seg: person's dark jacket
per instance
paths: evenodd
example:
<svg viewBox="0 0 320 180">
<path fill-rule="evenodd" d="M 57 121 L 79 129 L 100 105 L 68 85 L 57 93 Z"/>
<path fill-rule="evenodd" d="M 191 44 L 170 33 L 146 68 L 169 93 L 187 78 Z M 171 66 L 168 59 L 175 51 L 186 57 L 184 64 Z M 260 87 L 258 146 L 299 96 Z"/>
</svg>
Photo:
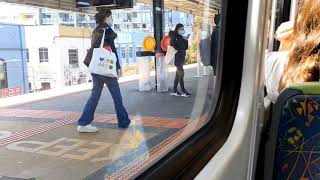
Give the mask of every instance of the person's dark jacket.
<svg viewBox="0 0 320 180">
<path fill-rule="evenodd" d="M 171 38 L 170 45 L 176 49 L 177 51 L 177 53 L 175 55 L 175 60 L 174 62 L 176 66 L 183 65 L 185 63 L 186 51 L 188 48 L 188 40 L 184 39 L 183 36 L 179 35 L 176 32 L 176 35 Z"/>
<path fill-rule="evenodd" d="M 220 26 L 216 26 L 213 31 L 211 38 L 211 61 L 210 59 L 211 63 L 210 61 L 212 67 L 213 67 L 215 71 L 213 72 L 216 72 L 217 61 L 218 55 L 219 35 L 220 37 Z"/>
<path fill-rule="evenodd" d="M 112 50 L 115 54 L 117 59 L 117 69 L 121 69 L 121 68 L 118 56 L 114 42 L 114 41 L 117 37 L 117 34 L 113 31 L 114 30 L 107 25 L 105 27 L 101 26 L 96 27 L 92 34 L 91 43 L 91 47 L 88 52 L 85 58 L 84 63 L 85 65 L 89 66 L 90 63 L 92 58 L 93 50 L 95 48 L 99 48 L 103 34 L 104 29 L 106 28 L 104 42 L 104 46 L 110 46 Z"/>
</svg>

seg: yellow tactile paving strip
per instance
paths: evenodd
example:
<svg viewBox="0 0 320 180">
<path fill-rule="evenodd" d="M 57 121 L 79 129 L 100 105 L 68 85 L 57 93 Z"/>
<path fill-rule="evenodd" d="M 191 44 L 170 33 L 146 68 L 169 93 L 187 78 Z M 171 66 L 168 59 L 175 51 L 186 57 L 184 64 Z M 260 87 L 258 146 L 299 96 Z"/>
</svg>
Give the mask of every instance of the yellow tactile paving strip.
<svg viewBox="0 0 320 180">
<path fill-rule="evenodd" d="M 49 119 L 64 119 L 64 118 L 72 116 L 76 118 L 75 120 L 80 117 L 81 113 L 79 112 L 58 111 L 42 110 L 36 110 L 14 109 L 0 109 L 0 116 L 5 117 L 18 117 L 33 118 L 40 119 L 44 118 Z M 137 116 L 132 116 L 131 114 L 130 118 L 138 125 L 142 125 L 147 127 L 166 128 L 181 128 L 188 124 L 188 123 L 187 119 L 181 119 L 165 118 L 159 117 Z M 115 114 L 97 113 L 96 113 L 94 122 L 115 123 L 117 123 L 117 119 Z"/>
</svg>

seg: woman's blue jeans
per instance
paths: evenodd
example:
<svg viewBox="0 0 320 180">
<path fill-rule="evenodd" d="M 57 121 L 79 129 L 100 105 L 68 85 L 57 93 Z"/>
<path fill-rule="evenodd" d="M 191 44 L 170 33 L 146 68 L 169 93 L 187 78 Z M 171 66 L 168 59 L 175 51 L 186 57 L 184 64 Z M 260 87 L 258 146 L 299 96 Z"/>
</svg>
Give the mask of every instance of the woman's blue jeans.
<svg viewBox="0 0 320 180">
<path fill-rule="evenodd" d="M 125 128 L 129 126 L 130 122 L 127 111 L 126 110 L 123 104 L 120 90 L 117 78 L 113 78 L 95 74 L 92 74 L 93 82 L 93 86 L 90 98 L 87 102 L 81 117 L 78 121 L 78 125 L 84 126 L 90 124 L 94 119 L 94 114 L 100 98 L 104 85 L 105 84 L 106 84 L 110 92 L 113 99 L 117 116 L 119 129 L 120 128 Z"/>
</svg>

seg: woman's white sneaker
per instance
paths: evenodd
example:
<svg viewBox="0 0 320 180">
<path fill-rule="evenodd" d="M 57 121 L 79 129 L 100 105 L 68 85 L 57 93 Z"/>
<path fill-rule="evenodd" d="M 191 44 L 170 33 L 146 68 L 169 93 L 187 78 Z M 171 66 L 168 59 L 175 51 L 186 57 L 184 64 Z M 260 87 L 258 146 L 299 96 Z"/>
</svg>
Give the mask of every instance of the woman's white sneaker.
<svg viewBox="0 0 320 180">
<path fill-rule="evenodd" d="M 80 126 L 80 124 L 77 128 L 77 131 L 81 133 L 93 133 L 98 132 L 98 128 L 96 128 L 96 127 L 91 125 L 91 124 L 84 126 Z"/>
<path fill-rule="evenodd" d="M 178 97 L 182 95 L 177 91 L 178 92 L 175 92 L 171 93 L 171 96 L 178 96 Z"/>
<path fill-rule="evenodd" d="M 190 97 L 191 95 L 191 94 L 187 92 L 182 94 L 181 93 L 181 97 Z"/>
</svg>

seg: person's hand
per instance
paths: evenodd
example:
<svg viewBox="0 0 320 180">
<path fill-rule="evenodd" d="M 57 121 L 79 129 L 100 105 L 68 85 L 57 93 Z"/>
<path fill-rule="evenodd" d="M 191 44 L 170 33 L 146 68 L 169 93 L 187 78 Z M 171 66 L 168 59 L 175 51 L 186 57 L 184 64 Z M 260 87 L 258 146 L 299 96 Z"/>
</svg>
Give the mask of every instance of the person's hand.
<svg viewBox="0 0 320 180">
<path fill-rule="evenodd" d="M 189 39 L 190 35 L 189 33 L 187 36 L 184 36 L 184 39 L 187 40 Z"/>
</svg>

